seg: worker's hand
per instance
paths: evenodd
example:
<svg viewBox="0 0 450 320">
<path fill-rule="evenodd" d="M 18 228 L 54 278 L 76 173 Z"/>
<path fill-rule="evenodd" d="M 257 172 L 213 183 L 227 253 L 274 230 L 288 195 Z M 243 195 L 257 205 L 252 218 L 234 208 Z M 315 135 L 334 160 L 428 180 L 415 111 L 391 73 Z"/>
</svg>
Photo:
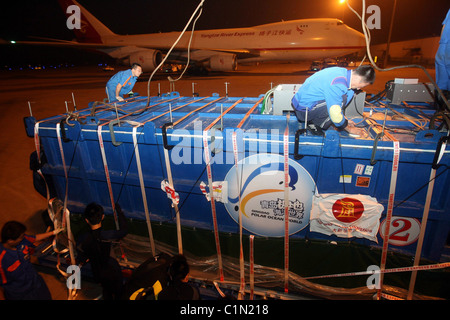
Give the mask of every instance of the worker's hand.
<svg viewBox="0 0 450 320">
<path fill-rule="evenodd" d="M 348 124 L 346 128 L 345 129 L 350 135 L 356 138 L 364 138 L 368 137 L 367 131 L 363 128 L 356 127 L 355 123 L 351 120 L 348 120 Z"/>
<path fill-rule="evenodd" d="M 120 96 L 116 96 L 116 99 L 119 101 L 124 101 L 124 99 Z"/>
<path fill-rule="evenodd" d="M 66 229 L 64 228 L 58 228 L 54 230 L 53 233 L 55 235 L 59 234 L 59 233 L 64 231 Z"/>
</svg>

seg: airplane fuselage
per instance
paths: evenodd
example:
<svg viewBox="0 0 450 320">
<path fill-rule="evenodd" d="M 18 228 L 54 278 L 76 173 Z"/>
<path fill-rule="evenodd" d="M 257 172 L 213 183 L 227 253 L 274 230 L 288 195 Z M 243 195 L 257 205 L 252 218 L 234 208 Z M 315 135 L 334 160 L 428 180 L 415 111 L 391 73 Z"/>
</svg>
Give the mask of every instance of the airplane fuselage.
<svg viewBox="0 0 450 320">
<path fill-rule="evenodd" d="M 236 53 L 240 61 L 289 60 L 322 59 L 321 58 L 342 56 L 359 50 L 364 47 L 364 36 L 357 31 L 347 26 L 337 19 L 302 19 L 268 24 L 245 28 L 220 29 L 199 31 L 195 31 L 192 39 L 191 48 L 195 55 L 195 50 Z M 125 36 L 117 35 L 102 38 L 104 44 L 122 46 L 149 48 L 157 48 L 161 50 L 168 50 L 178 37 L 180 32 L 129 35 Z M 191 32 L 186 32 L 176 47 L 180 50 L 187 50 Z"/>
<path fill-rule="evenodd" d="M 237 63 L 269 61 L 289 61 L 312 60 L 327 58 L 334 58 L 357 52 L 366 47 L 363 34 L 345 25 L 341 20 L 330 18 L 307 19 L 284 21 L 250 27 L 206 30 L 190 31 L 185 32 L 171 53 L 167 55 L 169 50 L 180 36 L 181 32 L 171 32 L 147 34 L 120 35 L 113 32 L 75 0 L 58 0 L 67 16 L 71 19 L 71 15 L 67 8 L 71 5 L 76 5 L 81 10 L 81 29 L 73 29 L 78 41 L 57 41 L 61 45 L 67 45 L 84 47 L 104 52 L 125 65 L 129 65 L 134 62 L 140 63 L 144 71 L 151 71 L 160 68 L 162 61 L 171 64 L 188 64 L 192 66 L 215 71 L 229 71 L 236 70 Z"/>
</svg>

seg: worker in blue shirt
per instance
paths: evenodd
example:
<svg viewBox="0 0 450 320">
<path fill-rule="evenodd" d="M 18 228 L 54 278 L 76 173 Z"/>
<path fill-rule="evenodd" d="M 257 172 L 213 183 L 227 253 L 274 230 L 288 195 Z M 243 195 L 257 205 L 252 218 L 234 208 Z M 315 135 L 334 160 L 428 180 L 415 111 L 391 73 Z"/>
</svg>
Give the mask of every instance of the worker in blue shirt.
<svg viewBox="0 0 450 320">
<path fill-rule="evenodd" d="M 130 69 L 118 72 L 113 76 L 110 79 L 107 83 L 106 88 L 107 95 L 110 103 L 117 101 L 123 101 L 123 96 L 131 92 L 138 78 L 142 73 L 142 66 L 136 63 L 133 63 Z"/>
<path fill-rule="evenodd" d="M 436 83 L 446 96 L 449 97 L 450 85 L 450 8 L 443 23 L 439 45 L 435 58 L 435 69 Z"/>
<path fill-rule="evenodd" d="M 309 124 L 311 123 L 322 130 L 326 130 L 332 125 L 337 128 L 346 128 L 350 133 L 360 131 L 351 124 L 350 125 L 344 115 L 345 108 L 354 96 L 354 90 L 358 90 L 374 82 L 375 78 L 375 70 L 369 65 L 363 65 L 353 70 L 349 70 L 339 67 L 333 67 L 324 69 L 318 72 L 306 79 L 292 99 L 292 106 L 299 121 L 304 123 L 306 118 Z"/>
<path fill-rule="evenodd" d="M 4 224 L 1 231 L 0 256 L 0 285 L 3 289 L 4 295 L 6 300 L 50 300 L 51 296 L 50 292 L 44 280 L 37 272 L 31 263 L 30 258 L 35 247 L 34 243 L 52 236 L 62 231 L 61 229 L 40 234 L 33 236 L 25 234 L 26 228 L 22 223 L 15 221 L 9 221 Z"/>
</svg>

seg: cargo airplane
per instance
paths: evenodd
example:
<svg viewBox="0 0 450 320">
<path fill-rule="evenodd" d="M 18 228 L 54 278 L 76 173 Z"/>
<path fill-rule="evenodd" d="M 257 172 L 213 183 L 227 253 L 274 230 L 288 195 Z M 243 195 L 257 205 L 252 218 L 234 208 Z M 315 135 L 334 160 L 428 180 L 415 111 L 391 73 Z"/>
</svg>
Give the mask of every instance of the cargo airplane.
<svg viewBox="0 0 450 320">
<path fill-rule="evenodd" d="M 363 34 L 349 27 L 337 19 L 320 18 L 285 21 L 251 27 L 194 31 L 190 51 L 190 63 L 193 67 L 204 68 L 213 71 L 234 71 L 239 63 L 273 61 L 289 61 L 314 60 L 339 57 L 359 51 L 365 47 Z M 97 50 L 117 59 L 121 64 L 128 65 L 134 62 L 140 63 L 144 71 L 153 71 L 159 64 L 166 53 L 179 36 L 181 32 L 127 35 L 120 35 L 113 32 L 76 1 L 72 0 L 58 0 L 61 6 L 68 17 L 73 13 L 67 9 L 71 4 L 80 7 L 81 19 L 81 27 L 74 30 L 77 41 L 70 41 L 51 39 L 40 44 L 71 46 Z M 188 55 L 188 45 L 191 34 L 187 31 L 167 59 L 168 63 L 186 64 Z"/>
</svg>

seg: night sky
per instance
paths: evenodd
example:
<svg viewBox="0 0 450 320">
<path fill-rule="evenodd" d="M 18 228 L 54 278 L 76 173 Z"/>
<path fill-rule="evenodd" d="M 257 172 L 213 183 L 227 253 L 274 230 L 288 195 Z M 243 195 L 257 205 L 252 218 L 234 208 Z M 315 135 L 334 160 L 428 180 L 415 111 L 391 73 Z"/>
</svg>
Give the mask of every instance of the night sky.
<svg viewBox="0 0 450 320">
<path fill-rule="evenodd" d="M 197 30 L 239 27 L 245 27 L 274 22 L 306 18 L 339 18 L 352 28 L 361 31 L 361 23 L 345 4 L 340 4 L 337 0 L 205 0 L 203 13 L 197 23 Z M 177 31 L 181 31 L 201 0 L 94 0 L 80 0 L 79 2 L 115 33 L 122 34 L 132 34 Z M 0 38 L 7 40 L 26 40 L 33 36 L 72 40 L 74 36 L 66 26 L 66 18 L 56 0 L 25 0 L 3 2 L 0 11 Z M 399 41 L 434 36 L 439 36 L 444 18 L 450 6 L 449 0 L 397 0 L 392 41 Z M 373 44 L 386 43 L 394 0 L 370 0 L 366 2 L 366 8 L 373 3 L 381 8 L 381 30 L 371 30 Z M 350 4 L 361 15 L 362 0 L 351 0 Z"/>
</svg>

